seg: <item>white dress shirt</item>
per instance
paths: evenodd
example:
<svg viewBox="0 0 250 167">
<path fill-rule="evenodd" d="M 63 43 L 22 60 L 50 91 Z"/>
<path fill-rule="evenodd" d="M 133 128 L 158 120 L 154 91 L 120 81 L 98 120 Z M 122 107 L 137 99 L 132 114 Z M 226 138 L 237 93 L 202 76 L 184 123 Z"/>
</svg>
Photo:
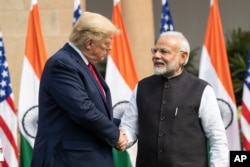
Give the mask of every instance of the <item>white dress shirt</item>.
<svg viewBox="0 0 250 167">
<path fill-rule="evenodd" d="M 202 97 L 198 114 L 198 116 L 201 120 L 202 125 L 210 146 L 210 167 L 227 167 L 229 162 L 229 152 L 227 143 L 227 139 L 225 130 L 224 125 L 221 118 L 220 112 L 216 98 L 212 87 L 208 85 L 204 90 Z M 136 86 L 132 94 L 128 108 L 126 109 L 121 122 L 120 128 L 123 128 L 126 132 L 128 139 L 128 148 L 132 146 L 137 140 L 138 133 L 138 110 L 136 102 L 137 86 Z"/>
</svg>

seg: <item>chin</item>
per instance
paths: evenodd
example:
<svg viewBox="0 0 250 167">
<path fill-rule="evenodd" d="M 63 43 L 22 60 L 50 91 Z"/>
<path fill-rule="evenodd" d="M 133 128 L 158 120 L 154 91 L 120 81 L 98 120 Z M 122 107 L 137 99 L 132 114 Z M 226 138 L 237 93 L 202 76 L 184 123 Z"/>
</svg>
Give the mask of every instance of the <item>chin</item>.
<svg viewBox="0 0 250 167">
<path fill-rule="evenodd" d="M 99 60 L 102 61 L 108 56 L 106 55 L 104 56 Z"/>
<path fill-rule="evenodd" d="M 165 68 L 154 67 L 153 71 L 154 69 L 154 74 L 157 75 L 162 75 L 166 73 L 167 72 Z"/>
</svg>

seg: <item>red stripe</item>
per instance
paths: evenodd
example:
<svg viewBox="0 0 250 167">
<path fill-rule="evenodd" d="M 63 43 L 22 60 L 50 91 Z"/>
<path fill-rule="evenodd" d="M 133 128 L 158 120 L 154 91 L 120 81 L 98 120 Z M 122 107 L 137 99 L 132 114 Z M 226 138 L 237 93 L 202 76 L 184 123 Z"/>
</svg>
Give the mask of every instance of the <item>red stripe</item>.
<svg viewBox="0 0 250 167">
<path fill-rule="evenodd" d="M 244 150 L 249 151 L 250 151 L 250 143 L 245 137 L 243 133 L 242 138 L 243 146 Z"/>
<path fill-rule="evenodd" d="M 245 102 L 243 100 L 242 107 L 242 118 L 243 116 L 250 126 L 250 112 L 246 105 L 245 106 Z"/>
<path fill-rule="evenodd" d="M 16 158 L 18 158 L 18 148 L 16 144 L 15 137 L 14 139 L 13 135 L 6 124 L 2 117 L 0 117 L 0 126 L 2 129 L 4 133 L 8 139 L 11 144 L 13 149 L 14 149 Z"/>
<path fill-rule="evenodd" d="M 250 112 L 245 103 L 244 99 L 243 98 L 242 105 L 242 111 L 241 115 L 242 113 L 241 117 L 245 117 L 244 118 L 250 126 Z M 250 149 L 250 140 L 249 142 L 245 136 L 244 137 L 244 132 L 242 132 L 242 141 L 244 150 L 245 150 L 249 151 Z"/>
<path fill-rule="evenodd" d="M 9 164 L 8 166 L 7 162 L 5 158 L 4 161 L 2 163 L 2 167 L 9 167 Z"/>
<path fill-rule="evenodd" d="M 9 95 L 6 99 L 7 102 L 14 113 L 15 114 L 16 114 L 16 110 L 15 105 L 13 100 Z"/>
</svg>

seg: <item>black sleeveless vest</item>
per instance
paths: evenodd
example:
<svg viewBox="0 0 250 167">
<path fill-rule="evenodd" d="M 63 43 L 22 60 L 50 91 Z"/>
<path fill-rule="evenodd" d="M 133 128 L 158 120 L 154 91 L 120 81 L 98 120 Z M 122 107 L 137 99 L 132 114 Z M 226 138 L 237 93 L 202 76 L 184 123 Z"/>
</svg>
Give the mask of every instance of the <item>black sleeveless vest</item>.
<svg viewBox="0 0 250 167">
<path fill-rule="evenodd" d="M 153 75 L 140 81 L 138 85 L 137 96 L 137 101 L 139 120 L 138 152 L 137 157 L 136 167 L 208 167 L 208 154 L 205 134 L 202 128 L 200 120 L 198 117 L 198 112 L 203 91 L 207 84 L 206 82 L 190 74 L 184 70 L 181 75 L 168 79 L 162 76 Z"/>
</svg>

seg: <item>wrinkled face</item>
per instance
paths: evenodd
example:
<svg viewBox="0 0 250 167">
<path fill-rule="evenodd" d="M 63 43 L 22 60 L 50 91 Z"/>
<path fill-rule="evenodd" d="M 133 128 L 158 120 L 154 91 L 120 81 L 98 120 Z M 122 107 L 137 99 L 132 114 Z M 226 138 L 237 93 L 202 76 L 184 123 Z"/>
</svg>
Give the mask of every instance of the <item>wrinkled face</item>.
<svg viewBox="0 0 250 167">
<path fill-rule="evenodd" d="M 107 56 L 112 48 L 111 43 L 112 45 L 112 39 L 113 41 L 112 35 L 109 36 L 100 40 L 96 41 L 89 39 L 88 40 L 86 43 L 87 43 L 88 52 L 86 53 L 85 54 L 86 58 L 92 63 L 94 64 L 101 61 L 102 60 Z"/>
<path fill-rule="evenodd" d="M 154 48 L 151 49 L 152 54 L 152 58 L 154 71 L 156 75 L 164 75 L 167 77 L 171 77 L 180 74 L 182 70 L 182 67 L 186 58 L 187 53 L 180 50 L 180 46 L 176 37 L 168 36 L 164 36 L 159 38 Z"/>
</svg>

